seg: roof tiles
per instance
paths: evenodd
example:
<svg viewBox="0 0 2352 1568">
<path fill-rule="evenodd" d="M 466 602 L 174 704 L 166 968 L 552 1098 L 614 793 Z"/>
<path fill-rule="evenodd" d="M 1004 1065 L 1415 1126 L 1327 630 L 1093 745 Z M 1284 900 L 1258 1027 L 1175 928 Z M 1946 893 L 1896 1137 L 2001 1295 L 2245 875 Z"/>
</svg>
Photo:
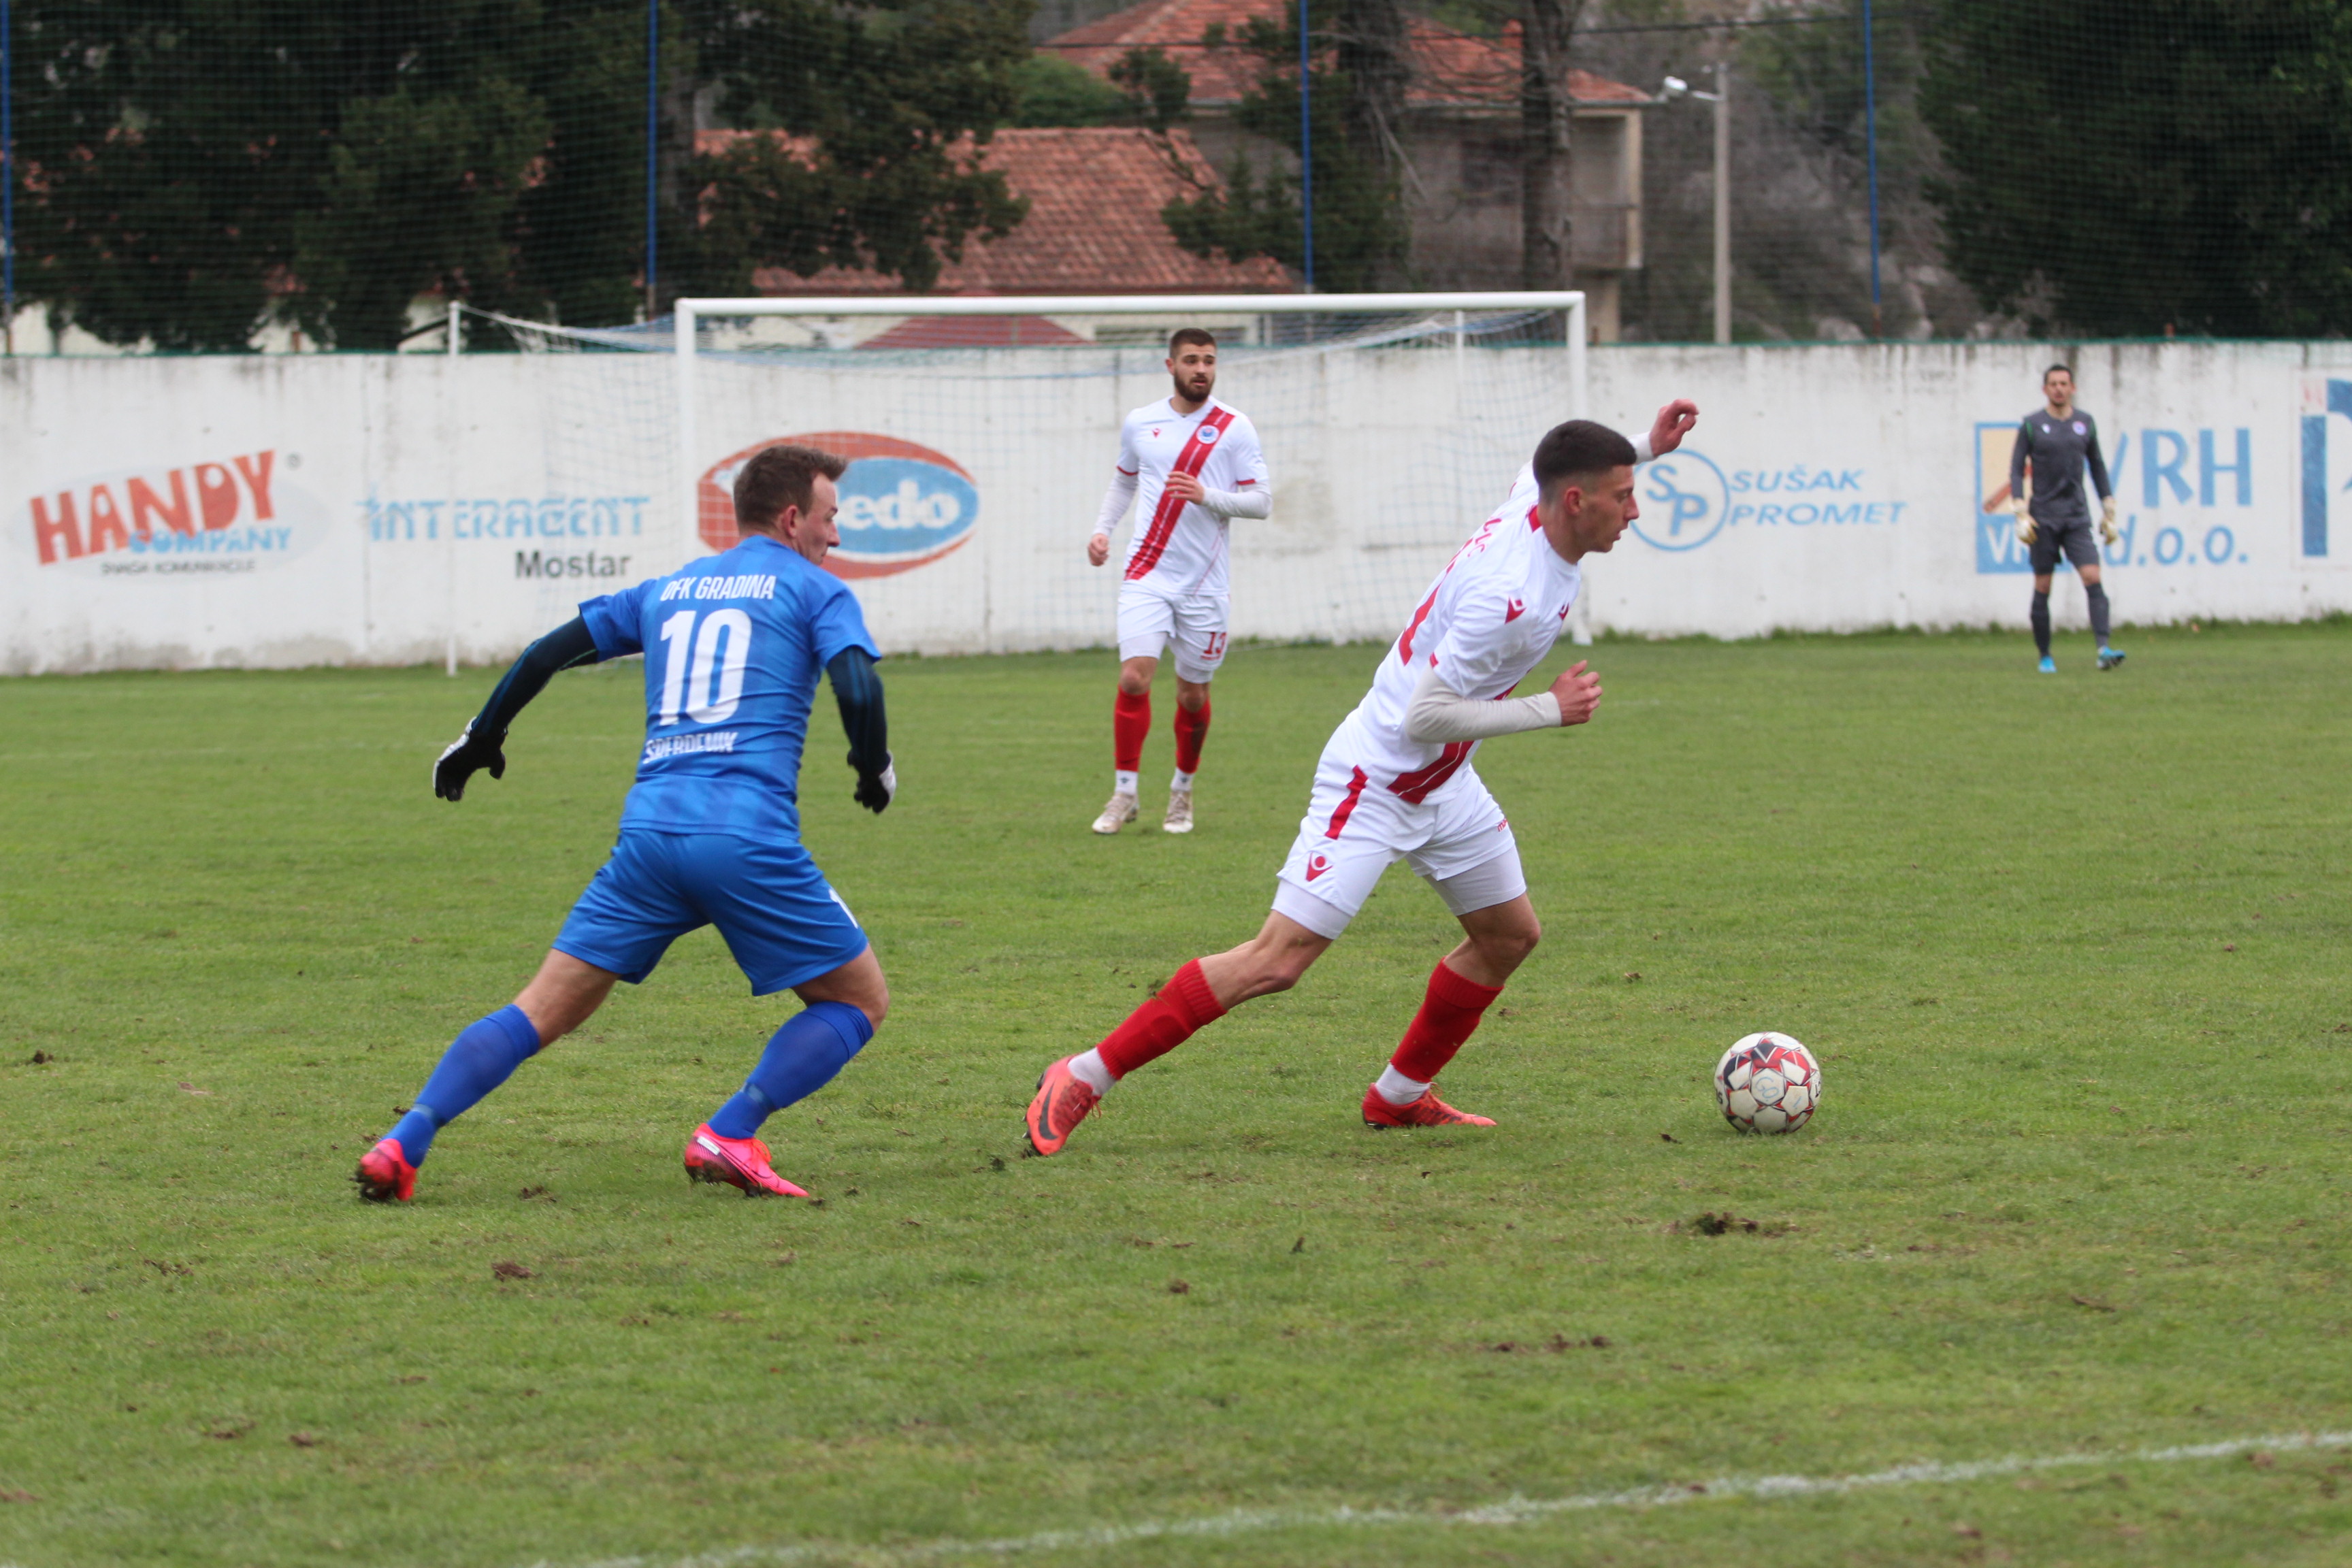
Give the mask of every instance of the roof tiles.
<svg viewBox="0 0 2352 1568">
<path fill-rule="evenodd" d="M 995 241 L 967 240 L 961 261 L 945 261 L 933 292 L 942 294 L 1095 294 L 1290 292 L 1297 287 L 1280 264 L 1264 257 L 1238 263 L 1193 256 L 1179 247 L 1159 214 L 1171 200 L 1222 187 L 1222 181 L 1185 131 L 1159 134 L 1134 127 L 1003 129 L 982 150 L 983 166 L 1003 173 L 1012 192 L 1030 201 L 1029 216 L 1007 236 Z M 903 291 L 897 279 L 879 273 L 833 268 L 807 279 L 781 268 L 757 271 L 754 286 L 767 295 L 879 295 Z M 698 151 L 716 152 L 744 132 L 703 132 L 697 138 Z"/>
</svg>

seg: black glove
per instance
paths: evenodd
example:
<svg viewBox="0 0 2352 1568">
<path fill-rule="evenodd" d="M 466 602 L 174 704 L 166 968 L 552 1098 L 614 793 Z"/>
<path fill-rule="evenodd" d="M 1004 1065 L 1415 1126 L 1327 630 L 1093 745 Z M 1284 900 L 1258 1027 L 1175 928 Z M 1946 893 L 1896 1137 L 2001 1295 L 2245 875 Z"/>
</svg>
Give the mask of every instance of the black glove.
<svg viewBox="0 0 2352 1568">
<path fill-rule="evenodd" d="M 893 801 L 897 785 L 894 760 L 886 752 L 885 766 L 879 773 L 860 773 L 854 796 L 855 802 L 879 816 Z"/>
<path fill-rule="evenodd" d="M 502 778 L 506 763 L 502 752 L 503 735 L 476 734 L 470 720 L 461 736 L 440 754 L 432 771 L 436 796 L 454 803 L 461 800 L 467 782 L 474 773 L 486 767 L 494 779 Z"/>
</svg>

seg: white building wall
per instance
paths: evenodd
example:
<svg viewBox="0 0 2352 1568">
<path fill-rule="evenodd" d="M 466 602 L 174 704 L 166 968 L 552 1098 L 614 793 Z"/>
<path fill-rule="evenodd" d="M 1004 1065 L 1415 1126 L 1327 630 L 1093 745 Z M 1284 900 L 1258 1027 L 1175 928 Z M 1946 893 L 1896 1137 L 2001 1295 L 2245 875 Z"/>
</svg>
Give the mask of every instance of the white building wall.
<svg viewBox="0 0 2352 1568">
<path fill-rule="evenodd" d="M 672 366 L 659 355 L 26 359 L 0 362 L 0 671 L 182 668 L 504 659 L 586 597 L 671 569 L 701 552 L 675 454 Z M 1619 348 L 1591 353 L 1592 409 L 1631 431 L 1671 395 L 1694 396 L 1704 414 L 1687 449 L 1642 471 L 1637 531 L 1588 569 L 1594 626 L 1654 636 L 2022 623 L 2029 584 L 2002 507 L 1984 510 L 2051 350 L 2006 345 Z M 853 468 L 843 558 L 886 649 L 960 652 L 1095 646 L 1109 640 L 1117 573 L 1087 568 L 1080 553 L 1109 470 L 1118 416 L 1165 393 L 1156 353 L 1125 353 L 1115 374 L 1074 374 L 1071 354 L 1021 351 L 892 363 L 854 354 L 706 364 L 697 473 L 760 441 L 824 432 L 911 443 L 915 451 Z M 1233 528 L 1235 637 L 1386 638 L 1568 402 L 1560 350 L 1436 348 L 1229 358 L 1219 390 L 1258 422 L 1276 479 L 1275 519 Z M 2097 417 L 2120 498 L 2126 542 L 2109 554 L 2109 590 L 2125 622 L 2212 616 L 2295 619 L 2351 607 L 2352 344 L 2096 345 L 2074 355 L 2084 406 Z M 2065 573 L 2058 609 L 2080 625 L 2081 596 Z"/>
</svg>

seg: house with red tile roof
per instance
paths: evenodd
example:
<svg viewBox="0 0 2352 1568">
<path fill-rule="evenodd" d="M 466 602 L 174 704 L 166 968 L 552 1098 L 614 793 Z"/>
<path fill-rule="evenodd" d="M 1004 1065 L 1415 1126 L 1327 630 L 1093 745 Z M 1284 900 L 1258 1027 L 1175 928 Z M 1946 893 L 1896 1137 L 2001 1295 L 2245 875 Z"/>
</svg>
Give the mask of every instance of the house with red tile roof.
<svg viewBox="0 0 2352 1568">
<path fill-rule="evenodd" d="M 1170 201 L 1222 187 L 1222 178 L 1183 129 L 1157 133 L 1137 127 L 1003 129 L 981 149 L 983 166 L 1003 174 L 1009 189 L 1030 203 L 1025 219 L 1002 239 L 966 241 L 961 259 L 944 261 L 934 293 L 953 295 L 1228 294 L 1293 292 L 1297 284 L 1279 264 L 1264 257 L 1239 263 L 1192 255 L 1179 247 L 1159 214 Z M 1094 325 L 1024 318 L 914 319 L 860 342 L 860 347 L 1027 346 L 1088 341 L 1098 334 Z M 759 293 L 775 296 L 880 296 L 903 292 L 897 279 L 878 273 L 834 268 L 808 278 L 772 267 L 753 275 Z M 1100 329 L 1100 337 L 1125 340 L 1156 336 L 1165 328 L 1139 320 Z M 698 152 L 717 153 L 737 139 L 771 132 L 709 131 L 697 134 Z"/>
<path fill-rule="evenodd" d="M 1495 37 L 1477 37 L 1416 16 L 1409 18 L 1404 196 L 1414 229 L 1411 263 L 1423 286 L 1448 289 L 1515 289 L 1522 285 L 1518 138 L 1519 26 L 1509 22 Z M 1255 16 L 1282 20 L 1281 0 L 1146 0 L 1061 34 L 1040 48 L 1103 77 L 1132 49 L 1159 48 L 1191 76 L 1192 129 L 1200 150 L 1221 170 L 1244 148 L 1261 169 L 1280 159 L 1296 167 L 1295 147 L 1266 143 L 1236 127 L 1232 113 L 1256 79 L 1259 59 L 1234 41 Z M 1589 291 L 1591 328 L 1603 342 L 1615 337 L 1622 279 L 1643 266 L 1641 212 L 1642 110 L 1654 100 L 1645 90 L 1581 70 L 1567 77 L 1574 109 L 1573 249 L 1578 286 Z"/>
</svg>

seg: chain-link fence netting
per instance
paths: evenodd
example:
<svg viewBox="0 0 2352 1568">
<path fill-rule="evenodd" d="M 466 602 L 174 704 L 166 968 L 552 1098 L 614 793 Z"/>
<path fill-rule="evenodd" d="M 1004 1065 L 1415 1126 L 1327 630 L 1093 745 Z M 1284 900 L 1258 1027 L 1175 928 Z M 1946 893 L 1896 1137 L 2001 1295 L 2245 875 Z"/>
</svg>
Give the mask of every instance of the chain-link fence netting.
<svg viewBox="0 0 2352 1568">
<path fill-rule="evenodd" d="M 1739 340 L 2338 335 L 2352 325 L 2352 6 L 2329 0 L 361 0 L 328 8 L 278 0 L 3 0 L 6 344 L 13 353 L 441 350 L 451 300 L 519 319 L 601 328 L 660 318 L 678 295 L 854 292 L 1586 288 L 1602 340 L 1704 342 L 1716 335 L 1717 188 L 1727 195 L 1730 336 Z M 485 321 L 467 350 L 516 349 L 511 332 Z"/>
<path fill-rule="evenodd" d="M 560 329 L 467 315 L 467 331 L 499 327 L 525 350 L 557 361 L 540 380 L 548 490 L 556 495 L 652 494 L 683 514 L 689 492 L 701 549 L 736 543 L 730 489 L 739 467 L 762 447 L 798 439 L 849 457 L 832 568 L 856 582 L 867 614 L 887 644 L 941 651 L 1086 646 L 1106 636 L 1117 574 L 1087 564 L 1082 552 L 1116 463 L 1121 418 L 1168 395 L 1163 345 L 919 346 L 927 333 L 907 328 L 843 345 L 840 322 L 794 317 L 701 319 L 692 368 L 694 449 L 681 451 L 674 319 L 617 331 Z M 1340 640 L 1383 637 L 1468 533 L 1501 502 L 1536 438 L 1579 398 L 1556 312 L 1445 311 L 1256 317 L 1223 326 L 1216 395 L 1248 416 L 1264 451 L 1276 500 L 1274 519 L 1231 528 L 1235 635 Z M 959 324 L 933 316 L 914 328 Z"/>
</svg>

